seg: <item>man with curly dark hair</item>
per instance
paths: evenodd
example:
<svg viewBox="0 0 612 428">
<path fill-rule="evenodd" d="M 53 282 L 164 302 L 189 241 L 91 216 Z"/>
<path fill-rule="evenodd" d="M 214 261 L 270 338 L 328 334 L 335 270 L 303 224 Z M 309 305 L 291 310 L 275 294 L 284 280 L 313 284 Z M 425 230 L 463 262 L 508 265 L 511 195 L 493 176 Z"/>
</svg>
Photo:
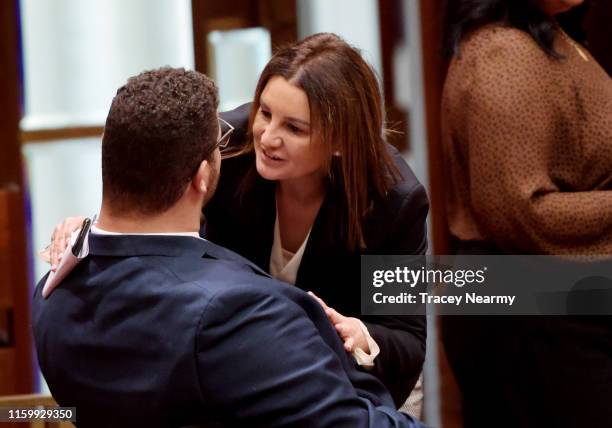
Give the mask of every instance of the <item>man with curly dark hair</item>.
<svg viewBox="0 0 612 428">
<path fill-rule="evenodd" d="M 216 143 L 218 130 L 217 123 L 218 94 L 214 83 L 202 74 L 182 69 L 163 68 L 142 73 L 132 78 L 118 90 L 108 115 L 104 131 L 102 164 L 104 197 L 106 208 L 134 211 L 144 214 L 154 214 L 168 209 L 179 199 L 185 189 L 185 184 L 203 160 L 210 162 L 215 177 L 219 159 Z M 214 189 L 207 194 L 212 195 Z"/>
<path fill-rule="evenodd" d="M 198 236 L 201 209 L 214 191 L 220 167 L 219 145 L 230 135 L 221 133 L 216 114 L 218 99 L 214 83 L 198 72 L 166 68 L 139 74 L 119 89 L 110 109 L 103 139 L 103 202 L 99 220 L 88 239 L 89 253 L 46 300 L 42 295 L 44 277 L 36 288 L 33 309 L 33 327 L 41 369 L 57 402 L 63 406 L 75 406 L 78 426 L 98 427 L 202 425 L 206 426 L 419 427 L 423 425 L 396 411 L 391 396 L 376 378 L 356 368 L 319 303 L 299 289 L 274 280 L 247 260 Z"/>
</svg>

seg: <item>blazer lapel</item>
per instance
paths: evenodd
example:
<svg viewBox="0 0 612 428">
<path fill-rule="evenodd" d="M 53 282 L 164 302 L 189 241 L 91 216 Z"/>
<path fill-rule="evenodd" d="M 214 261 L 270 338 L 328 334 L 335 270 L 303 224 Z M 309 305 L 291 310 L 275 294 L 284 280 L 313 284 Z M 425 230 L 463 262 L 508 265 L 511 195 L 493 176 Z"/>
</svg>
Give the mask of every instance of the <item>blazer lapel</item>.
<svg viewBox="0 0 612 428">
<path fill-rule="evenodd" d="M 329 257 L 333 257 L 342 254 L 343 247 L 342 246 L 343 241 L 339 227 L 338 220 L 342 216 L 341 194 L 331 186 L 325 197 L 313 224 L 310 234 L 298 271 L 296 279 L 296 285 L 301 288 L 314 286 L 310 278 L 311 274 L 317 271 L 317 261 Z"/>
<path fill-rule="evenodd" d="M 270 258 L 273 242 L 274 226 L 276 218 L 275 187 L 275 182 L 265 180 L 257 175 L 252 192 L 249 192 L 248 198 L 241 202 L 240 209 L 245 210 L 246 214 L 253 220 L 249 222 L 249 232 L 248 230 L 249 241 L 247 245 L 249 249 L 247 257 L 265 271 L 269 271 Z"/>
</svg>

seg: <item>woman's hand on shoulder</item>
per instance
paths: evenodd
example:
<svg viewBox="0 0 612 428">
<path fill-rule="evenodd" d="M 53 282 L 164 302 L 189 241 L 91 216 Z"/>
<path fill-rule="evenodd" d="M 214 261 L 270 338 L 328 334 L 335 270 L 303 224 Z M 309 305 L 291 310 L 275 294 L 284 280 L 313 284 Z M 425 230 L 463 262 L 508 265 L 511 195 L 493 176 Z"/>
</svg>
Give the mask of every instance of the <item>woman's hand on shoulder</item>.
<svg viewBox="0 0 612 428">
<path fill-rule="evenodd" d="M 346 317 L 327 305 L 323 300 L 311 292 L 308 292 L 312 297 L 316 299 L 323 308 L 330 321 L 335 328 L 344 343 L 344 347 L 347 352 L 352 352 L 357 348 L 361 349 L 366 353 L 370 353 L 367 339 L 362 327 L 362 323 L 356 318 L 352 317 Z"/>
<path fill-rule="evenodd" d="M 63 222 L 56 225 L 51 236 L 51 243 L 46 249 L 41 252 L 41 256 L 43 259 L 51 264 L 51 270 L 55 271 L 67 246 L 69 245 L 71 234 L 80 228 L 85 218 L 86 217 L 78 216 L 66 218 Z"/>
</svg>

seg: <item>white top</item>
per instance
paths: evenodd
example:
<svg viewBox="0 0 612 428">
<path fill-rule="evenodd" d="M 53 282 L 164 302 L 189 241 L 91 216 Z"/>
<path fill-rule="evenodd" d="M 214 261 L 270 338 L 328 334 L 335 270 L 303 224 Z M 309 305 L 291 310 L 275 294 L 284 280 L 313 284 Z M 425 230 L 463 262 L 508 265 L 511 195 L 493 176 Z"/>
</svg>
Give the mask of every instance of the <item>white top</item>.
<svg viewBox="0 0 612 428">
<path fill-rule="evenodd" d="M 295 253 L 282 248 L 279 222 L 277 209 L 274 231 L 274 235 L 269 267 L 271 276 L 279 280 L 295 285 L 297 274 L 310 234 L 312 227 L 308 232 L 304 241 Z M 362 348 L 354 348 L 352 354 L 358 364 L 364 367 L 373 367 L 375 359 L 380 352 L 380 348 L 370 335 L 368 330 L 364 323 L 359 321 L 363 332 L 367 340 L 370 353 L 366 353 Z"/>
<path fill-rule="evenodd" d="M 274 229 L 274 238 L 271 251 L 270 264 L 270 274 L 275 278 L 293 285 L 295 284 L 298 270 L 303 256 L 304 251 L 308 241 L 311 229 L 308 232 L 304 241 L 295 253 L 282 248 L 279 223 L 277 212 Z"/>
</svg>

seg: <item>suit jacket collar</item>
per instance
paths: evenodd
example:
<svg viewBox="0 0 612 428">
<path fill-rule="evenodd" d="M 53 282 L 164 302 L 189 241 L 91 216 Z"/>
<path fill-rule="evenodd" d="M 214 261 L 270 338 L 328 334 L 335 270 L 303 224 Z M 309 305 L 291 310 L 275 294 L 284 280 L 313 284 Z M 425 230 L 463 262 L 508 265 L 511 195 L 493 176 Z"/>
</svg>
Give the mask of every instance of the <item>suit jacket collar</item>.
<svg viewBox="0 0 612 428">
<path fill-rule="evenodd" d="M 174 256 L 176 257 L 197 254 L 204 255 L 213 244 L 207 241 L 193 237 L 183 236 L 133 235 L 111 235 L 89 234 L 89 253 L 92 255 L 125 257 L 134 256 Z"/>
<path fill-rule="evenodd" d="M 135 256 L 158 256 L 181 257 L 205 257 L 224 260 L 228 260 L 248 265 L 258 273 L 266 275 L 261 269 L 243 257 L 225 248 L 206 240 L 187 236 L 128 235 L 103 235 L 89 234 L 89 254 L 96 256 L 130 257 Z"/>
</svg>

